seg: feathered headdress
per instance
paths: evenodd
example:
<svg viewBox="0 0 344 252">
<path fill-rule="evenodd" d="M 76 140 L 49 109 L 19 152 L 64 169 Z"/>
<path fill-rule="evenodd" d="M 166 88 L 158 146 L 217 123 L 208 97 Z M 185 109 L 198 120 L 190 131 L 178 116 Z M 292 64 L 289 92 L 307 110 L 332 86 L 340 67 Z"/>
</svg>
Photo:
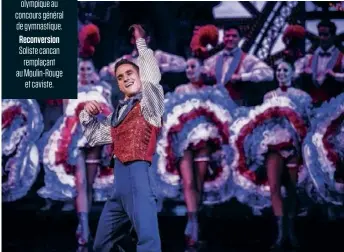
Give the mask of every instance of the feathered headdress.
<svg viewBox="0 0 344 252">
<path fill-rule="evenodd" d="M 88 24 L 84 26 L 83 26 L 80 31 L 78 35 L 79 41 L 79 56 L 83 58 L 88 58 L 92 57 L 95 51 L 95 45 L 97 45 L 100 41 L 100 36 L 99 29 L 96 25 L 92 24 Z"/>
<path fill-rule="evenodd" d="M 304 54 L 301 49 L 302 42 L 304 41 L 306 35 L 306 31 L 304 27 L 299 25 L 289 25 L 284 32 L 282 38 L 282 40 L 286 47 L 284 51 L 283 52 L 283 56 L 285 60 L 291 63 L 295 62 L 297 59 L 302 58 Z"/>
<path fill-rule="evenodd" d="M 211 25 L 206 25 L 201 27 L 194 33 L 190 45 L 192 52 L 196 57 L 205 58 L 208 56 L 208 51 L 206 47 L 209 44 L 213 46 L 214 48 L 217 44 L 219 35 L 217 26 Z"/>
<path fill-rule="evenodd" d="M 306 35 L 306 31 L 305 28 L 299 25 L 289 25 L 284 32 L 283 35 L 282 39 L 285 44 L 288 45 L 294 41 L 302 40 L 304 39 Z"/>
</svg>

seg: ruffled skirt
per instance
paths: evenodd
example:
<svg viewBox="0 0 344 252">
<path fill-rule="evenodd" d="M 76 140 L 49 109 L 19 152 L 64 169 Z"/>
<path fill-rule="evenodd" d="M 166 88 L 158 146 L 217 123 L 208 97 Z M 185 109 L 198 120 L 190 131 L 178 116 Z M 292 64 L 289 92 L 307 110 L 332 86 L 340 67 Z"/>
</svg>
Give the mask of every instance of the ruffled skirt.
<svg viewBox="0 0 344 252">
<path fill-rule="evenodd" d="M 38 103 L 34 100 L 30 99 L 4 99 L 2 102 L 2 172 L 2 200 L 7 202 L 17 200 L 25 196 L 35 181 L 40 170 L 39 157 L 39 153 L 35 143 L 43 131 L 43 120 Z"/>
<path fill-rule="evenodd" d="M 324 103 L 321 107 L 316 110 L 314 114 L 316 115 L 311 122 L 312 126 L 303 144 L 303 153 L 306 167 L 320 197 L 318 201 L 322 202 L 323 201 L 336 205 L 343 205 L 344 201 L 344 94 L 342 94 L 337 97 L 332 99 L 328 102 Z"/>
<path fill-rule="evenodd" d="M 241 202 L 248 205 L 258 212 L 262 209 L 271 205 L 270 194 L 270 189 L 268 184 L 265 164 L 267 155 L 271 151 L 279 152 L 287 164 L 300 155 L 301 144 L 307 132 L 307 126 L 299 106 L 296 106 L 288 97 L 274 97 L 265 101 L 262 105 L 247 109 L 246 116 L 242 116 L 235 120 L 230 128 L 231 140 L 231 145 L 234 154 L 233 161 L 230 166 L 233 171 L 233 180 L 236 186 L 236 198 Z M 299 164 L 299 185 L 305 182 L 307 176 L 307 172 L 303 165 Z"/>
<path fill-rule="evenodd" d="M 83 135 L 78 116 L 82 109 L 86 101 L 95 100 L 99 102 L 103 108 L 103 114 L 99 118 L 109 115 L 113 110 L 111 105 L 99 90 L 94 86 L 85 86 L 79 88 L 78 99 L 71 100 L 67 106 L 65 113 L 56 123 L 50 131 L 44 134 L 39 143 L 42 161 L 45 171 L 45 186 L 38 191 L 39 195 L 44 198 L 50 198 L 54 200 L 66 201 L 72 199 L 76 196 L 75 177 L 75 171 L 77 163 L 77 159 L 83 156 L 81 152 L 83 148 L 89 148 L 86 138 Z M 95 201 L 105 201 L 113 191 L 113 182 L 114 180 L 113 169 L 109 167 L 112 154 L 112 145 L 101 146 L 101 163 L 99 168 L 93 185 Z"/>
<path fill-rule="evenodd" d="M 203 199 L 203 203 L 208 204 L 213 204 L 222 202 L 232 197 L 233 193 L 231 189 L 230 179 L 231 173 L 228 165 L 232 156 L 228 145 L 229 141 L 229 126 L 233 119 L 232 111 L 237 107 L 224 90 L 216 87 L 207 87 L 197 92 L 184 94 L 167 94 L 165 102 L 165 110 L 163 126 L 161 134 L 157 144 L 157 154 L 155 157 L 158 181 L 160 181 L 161 195 L 165 197 L 183 200 L 182 187 L 182 181 L 179 173 L 178 164 L 185 151 L 188 150 L 196 151 L 205 146 L 211 146 L 211 152 L 209 166 L 204 185 Z"/>
</svg>

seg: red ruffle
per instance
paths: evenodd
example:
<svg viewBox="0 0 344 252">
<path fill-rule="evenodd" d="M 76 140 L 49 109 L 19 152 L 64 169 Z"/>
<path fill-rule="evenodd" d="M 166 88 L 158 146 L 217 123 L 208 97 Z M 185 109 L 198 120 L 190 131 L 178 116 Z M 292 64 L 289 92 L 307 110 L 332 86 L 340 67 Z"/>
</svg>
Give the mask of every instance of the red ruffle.
<svg viewBox="0 0 344 252">
<path fill-rule="evenodd" d="M 172 144 L 173 134 L 178 133 L 183 127 L 185 123 L 198 117 L 204 116 L 211 120 L 215 124 L 219 130 L 220 135 L 221 139 L 216 138 L 214 139 L 210 139 L 206 142 L 207 141 L 201 141 L 196 145 L 192 145 L 188 147 L 195 149 L 201 148 L 210 142 L 217 148 L 220 148 L 221 142 L 224 144 L 228 144 L 229 140 L 229 127 L 228 123 L 223 123 L 217 118 L 216 114 L 204 108 L 200 108 L 194 110 L 189 113 L 179 116 L 179 124 L 174 125 L 167 134 L 167 138 L 168 146 L 166 147 L 167 159 L 166 169 L 168 173 L 174 174 L 178 174 L 178 170 L 176 167 L 177 160 L 173 152 L 172 148 Z M 222 173 L 222 167 L 218 167 L 220 168 L 214 170 L 215 174 L 212 176 L 206 178 L 206 181 L 212 180 Z"/>
<path fill-rule="evenodd" d="M 74 115 L 65 118 L 65 124 L 64 122 L 63 127 L 61 130 L 61 135 L 59 139 L 57 150 L 55 154 L 55 158 L 56 162 L 57 165 L 62 164 L 67 174 L 74 174 L 75 170 L 75 166 L 68 164 L 68 149 L 70 145 L 72 142 L 72 137 L 76 130 L 79 122 L 79 115 L 83 108 L 84 108 L 85 102 L 82 102 L 76 107 Z M 105 104 L 101 104 L 101 106 L 105 115 L 109 115 L 111 112 L 110 108 Z"/>
<path fill-rule="evenodd" d="M 22 116 L 26 121 L 26 118 L 23 113 L 22 115 L 22 111 L 20 107 L 21 106 L 13 106 L 5 110 L 2 114 L 2 129 L 9 127 L 9 126 L 12 122 L 16 116 Z"/>
<path fill-rule="evenodd" d="M 105 177 L 113 175 L 113 168 L 109 167 L 102 167 L 104 168 L 100 169 L 100 173 L 99 173 L 98 177 Z"/>
<path fill-rule="evenodd" d="M 329 142 L 329 137 L 335 134 L 338 129 L 339 125 L 340 126 L 344 119 L 344 114 L 341 114 L 339 117 L 332 121 L 328 128 L 327 128 L 325 133 L 323 139 L 322 139 L 324 147 L 327 151 L 327 156 L 330 161 L 335 165 L 336 169 L 339 169 L 340 167 L 340 160 L 338 155 L 336 152 L 334 147 L 332 143 Z"/>
<path fill-rule="evenodd" d="M 254 129 L 259 126 L 265 121 L 274 118 L 286 117 L 291 123 L 295 128 L 301 139 L 303 140 L 306 135 L 307 131 L 307 127 L 302 119 L 294 110 L 288 108 L 274 107 L 268 109 L 262 113 L 257 116 L 255 120 L 250 121 L 249 123 L 242 128 L 236 141 L 235 144 L 238 150 L 239 154 L 238 169 L 241 174 L 258 185 L 267 184 L 267 179 L 259 180 L 256 175 L 254 171 L 250 171 L 246 163 L 244 144 L 245 138 L 250 134 L 251 134 Z M 274 146 L 277 147 L 286 147 L 286 145 Z"/>
<path fill-rule="evenodd" d="M 47 101 L 46 99 L 46 104 L 50 105 L 51 106 L 59 106 L 63 104 L 63 99 L 48 99 Z"/>
</svg>

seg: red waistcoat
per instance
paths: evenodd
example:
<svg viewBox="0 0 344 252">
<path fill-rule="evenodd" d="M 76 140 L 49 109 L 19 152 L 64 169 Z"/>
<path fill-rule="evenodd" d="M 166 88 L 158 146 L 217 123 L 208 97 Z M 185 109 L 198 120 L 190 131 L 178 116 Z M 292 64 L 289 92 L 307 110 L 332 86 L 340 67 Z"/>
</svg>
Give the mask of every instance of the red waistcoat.
<svg viewBox="0 0 344 252">
<path fill-rule="evenodd" d="M 152 125 L 145 120 L 141 111 L 141 107 L 139 101 L 126 116 L 122 122 L 118 125 L 116 127 L 112 127 L 111 131 L 111 135 L 113 140 L 114 146 L 114 155 L 118 158 L 120 162 L 124 163 L 138 160 L 151 162 L 156 147 L 157 137 L 159 132 L 159 128 Z"/>
<path fill-rule="evenodd" d="M 341 83 L 337 83 L 337 81 L 335 80 L 325 79 L 324 83 L 319 87 L 318 87 L 314 85 L 309 85 L 309 90 L 304 90 L 309 93 L 312 98 L 314 103 L 327 101 L 343 92 L 343 88 Z M 335 72 L 341 72 L 341 64 L 343 56 L 343 54 L 339 53 L 337 60 L 332 70 Z M 308 63 L 309 67 L 311 67 L 313 58 L 312 54 Z"/>
<path fill-rule="evenodd" d="M 225 87 L 227 90 L 229 94 L 233 100 L 237 100 L 242 99 L 242 96 L 240 88 L 241 88 L 239 82 L 237 86 L 233 85 L 230 81 L 227 83 L 226 83 Z M 237 67 L 235 71 L 234 70 L 234 74 L 238 74 L 242 65 L 244 58 L 245 60 L 246 55 L 247 54 L 243 52 L 240 59 L 240 62 Z"/>
</svg>

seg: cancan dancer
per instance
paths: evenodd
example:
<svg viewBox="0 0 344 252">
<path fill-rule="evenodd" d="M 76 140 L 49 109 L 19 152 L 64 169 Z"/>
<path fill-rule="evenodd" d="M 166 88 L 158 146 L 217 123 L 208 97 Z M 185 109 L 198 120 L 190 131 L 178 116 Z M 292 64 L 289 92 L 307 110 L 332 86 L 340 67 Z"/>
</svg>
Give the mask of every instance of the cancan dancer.
<svg viewBox="0 0 344 252">
<path fill-rule="evenodd" d="M 114 143 L 115 167 L 115 181 L 114 192 L 105 205 L 99 221 L 94 246 L 94 251 L 110 251 L 125 224 L 131 222 L 138 236 L 137 252 L 161 251 L 161 245 L 158 226 L 156 194 L 152 171 L 150 167 L 156 144 L 157 137 L 161 124 L 164 107 L 164 96 L 162 87 L 159 85 L 161 74 L 152 50 L 148 48 L 144 39 L 146 33 L 140 25 L 132 25 L 133 33 L 139 53 L 138 65 L 125 59 L 119 61 L 115 66 L 115 72 L 119 87 L 126 97 L 119 104 L 116 110 L 103 122 L 97 121 L 95 116 L 101 111 L 98 103 L 94 101 L 88 102 L 80 114 L 80 120 L 84 130 L 84 134 L 91 146 L 101 145 L 110 143 Z"/>
</svg>

